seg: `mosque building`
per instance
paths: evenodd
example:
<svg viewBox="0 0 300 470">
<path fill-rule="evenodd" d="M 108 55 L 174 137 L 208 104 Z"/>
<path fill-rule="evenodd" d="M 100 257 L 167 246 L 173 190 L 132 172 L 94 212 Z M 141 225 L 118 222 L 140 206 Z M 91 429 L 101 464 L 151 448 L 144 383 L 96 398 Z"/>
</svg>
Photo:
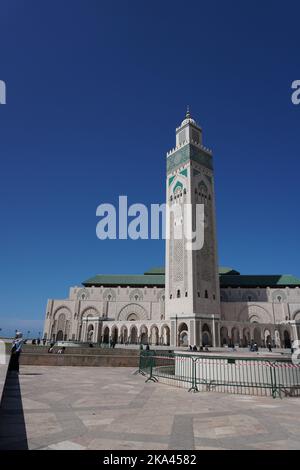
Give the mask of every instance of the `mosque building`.
<svg viewBox="0 0 300 470">
<path fill-rule="evenodd" d="M 176 145 L 167 155 L 166 202 L 169 207 L 175 204 L 182 209 L 179 219 L 174 211 L 168 211 L 170 235 L 166 240 L 165 267 L 152 268 L 140 275 L 97 275 L 82 282 L 81 286 L 71 287 L 68 299 L 48 299 L 44 329 L 44 338 L 54 340 L 73 340 L 86 342 L 138 344 L 167 345 L 174 347 L 191 345 L 202 346 L 208 345 L 216 347 L 232 344 L 246 346 L 252 341 L 263 347 L 270 342 L 278 347 L 290 347 L 293 340 L 300 339 L 300 280 L 291 275 L 244 275 L 232 268 L 218 267 L 216 231 L 213 159 L 212 152 L 202 144 L 202 130 L 187 110 L 185 118 L 176 130 Z M 179 225 L 187 224 L 191 230 L 195 227 L 196 208 L 200 203 L 204 209 L 204 243 L 202 249 L 187 249 L 185 239 L 175 235 Z M 184 211 L 185 205 L 191 208 L 191 215 Z"/>
</svg>

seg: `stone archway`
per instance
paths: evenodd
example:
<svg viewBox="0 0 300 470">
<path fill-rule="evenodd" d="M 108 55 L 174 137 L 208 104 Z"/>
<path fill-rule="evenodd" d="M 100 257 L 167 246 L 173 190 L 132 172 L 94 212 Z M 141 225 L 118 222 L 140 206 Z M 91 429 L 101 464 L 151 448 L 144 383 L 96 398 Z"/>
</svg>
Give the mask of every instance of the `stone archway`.
<svg viewBox="0 0 300 470">
<path fill-rule="evenodd" d="M 128 330 L 126 326 L 124 324 L 121 328 L 120 338 L 121 342 L 121 343 L 126 344 L 128 341 Z"/>
<path fill-rule="evenodd" d="M 209 326 L 205 323 L 202 327 L 202 345 L 205 346 L 212 346 L 212 342 L 211 333 Z"/>
<path fill-rule="evenodd" d="M 54 313 L 51 328 L 52 336 L 56 341 L 67 340 L 69 336 L 71 324 L 71 320 L 72 316 L 71 311 L 67 307 L 63 306 L 58 307 Z"/>
<path fill-rule="evenodd" d="M 269 347 L 268 346 L 269 343 L 272 347 L 272 339 L 270 331 L 267 328 L 264 332 L 264 342 L 265 347 Z"/>
<path fill-rule="evenodd" d="M 159 331 L 157 326 L 156 325 L 152 325 L 150 329 L 150 343 L 153 345 L 158 345 L 159 343 Z"/>
<path fill-rule="evenodd" d="M 228 336 L 228 331 L 227 327 L 223 326 L 222 326 L 220 330 L 220 334 L 221 346 L 227 345 L 229 341 Z"/>
<path fill-rule="evenodd" d="M 116 345 L 118 342 L 118 327 L 115 325 L 114 325 L 111 330 L 111 339 Z"/>
<path fill-rule="evenodd" d="M 283 336 L 284 348 L 291 348 L 291 338 L 290 334 L 288 330 L 284 330 Z"/>
<path fill-rule="evenodd" d="M 130 303 L 122 308 L 117 316 L 117 320 L 120 321 L 128 321 L 128 317 L 131 315 L 132 317 L 134 314 L 134 321 L 140 321 L 147 320 L 147 313 L 145 309 L 141 305 L 134 303 Z"/>
<path fill-rule="evenodd" d="M 243 329 L 243 346 L 246 347 L 250 345 L 251 341 L 250 329 L 247 327 Z"/>
<path fill-rule="evenodd" d="M 163 345 L 170 345 L 170 329 L 168 325 L 163 325 L 161 328 L 161 341 Z"/>
<path fill-rule="evenodd" d="M 137 344 L 138 340 L 137 326 L 133 325 L 130 330 L 130 334 L 129 339 L 130 337 L 130 343 L 133 344 Z"/>
<path fill-rule="evenodd" d="M 109 332 L 109 328 L 107 325 L 104 329 L 103 334 L 103 343 L 108 344 L 109 342 L 109 338 L 110 334 Z"/>
<path fill-rule="evenodd" d="M 255 327 L 253 333 L 253 337 L 254 341 L 257 345 L 259 348 L 261 345 L 261 331 L 259 327 Z"/>
<path fill-rule="evenodd" d="M 248 305 L 244 306 L 238 315 L 238 322 L 250 322 L 254 323 L 254 322 L 267 324 L 268 323 L 272 323 L 272 318 L 270 313 L 266 309 L 259 305 L 251 304 L 252 305 Z"/>
<path fill-rule="evenodd" d="M 87 306 L 89 307 L 85 307 L 83 311 L 80 314 L 81 321 L 83 318 L 92 317 L 99 317 L 100 314 L 96 308 L 92 306 Z"/>
<path fill-rule="evenodd" d="M 149 339 L 148 336 L 148 328 L 144 325 L 143 324 L 140 328 L 140 343 L 145 345 L 148 344 Z"/>
<path fill-rule="evenodd" d="M 94 342 L 94 328 L 93 324 L 89 324 L 88 326 L 87 333 L 87 341 L 92 342 Z"/>
<path fill-rule="evenodd" d="M 56 337 L 56 341 L 62 341 L 64 339 L 64 335 L 63 330 L 59 330 L 57 333 Z"/>
<path fill-rule="evenodd" d="M 237 345 L 239 346 L 240 342 L 240 336 L 239 331 L 237 327 L 233 327 L 231 331 L 231 339 L 232 343 L 234 346 Z"/>
<path fill-rule="evenodd" d="M 178 340 L 179 346 L 187 347 L 189 342 L 188 327 L 186 323 L 184 322 L 180 324 L 178 328 Z"/>
</svg>

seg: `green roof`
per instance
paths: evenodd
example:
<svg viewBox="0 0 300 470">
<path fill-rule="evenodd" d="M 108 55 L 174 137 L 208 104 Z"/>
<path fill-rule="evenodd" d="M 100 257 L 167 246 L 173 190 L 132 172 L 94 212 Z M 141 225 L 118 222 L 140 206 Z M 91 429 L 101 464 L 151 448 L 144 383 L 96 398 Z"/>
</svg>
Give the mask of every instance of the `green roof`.
<svg viewBox="0 0 300 470">
<path fill-rule="evenodd" d="M 83 282 L 82 284 L 87 287 L 92 286 L 101 286 L 99 285 L 108 286 L 161 286 L 161 287 L 165 285 L 165 278 L 164 274 L 160 275 L 154 274 L 142 274 L 137 275 L 97 275 Z"/>
<path fill-rule="evenodd" d="M 220 287 L 247 287 L 251 288 L 256 287 L 293 287 L 300 286 L 300 279 L 297 278 L 291 275 L 234 275 L 229 274 L 225 275 L 220 275 Z"/>
<path fill-rule="evenodd" d="M 152 275 L 156 274 L 163 275 L 165 274 L 165 268 L 163 267 L 153 267 L 151 268 L 143 274 L 145 275 L 149 275 L 148 274 Z"/>
<path fill-rule="evenodd" d="M 233 287 L 247 287 L 251 288 L 258 287 L 293 287 L 300 286 L 300 279 L 299 279 L 292 275 L 240 275 L 238 272 L 231 268 L 225 267 L 219 267 L 220 281 L 220 288 Z M 82 283 L 85 287 L 98 286 L 138 286 L 142 287 L 147 286 L 156 286 L 163 287 L 165 284 L 165 271 L 164 267 L 155 267 L 151 268 L 143 274 L 129 275 L 125 274 L 113 275 L 96 275 L 88 279 Z"/>
<path fill-rule="evenodd" d="M 240 273 L 232 268 L 230 267 L 221 267 L 220 265 L 219 270 L 219 274 L 222 275 L 230 275 L 228 274 L 240 275 Z"/>
</svg>

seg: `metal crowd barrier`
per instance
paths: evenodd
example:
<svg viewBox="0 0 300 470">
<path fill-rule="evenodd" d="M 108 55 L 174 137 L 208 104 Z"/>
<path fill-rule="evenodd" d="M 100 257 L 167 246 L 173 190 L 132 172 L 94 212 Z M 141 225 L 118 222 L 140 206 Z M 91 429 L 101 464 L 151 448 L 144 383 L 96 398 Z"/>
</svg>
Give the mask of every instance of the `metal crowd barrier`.
<svg viewBox="0 0 300 470">
<path fill-rule="evenodd" d="M 208 353 L 202 355 L 149 351 L 141 351 L 139 361 L 139 372 L 147 377 L 147 381 L 161 382 L 186 388 L 190 391 L 211 391 L 253 395 L 278 397 L 289 396 L 300 396 L 300 365 L 292 363 L 291 359 L 283 358 L 278 358 L 219 356 Z"/>
</svg>

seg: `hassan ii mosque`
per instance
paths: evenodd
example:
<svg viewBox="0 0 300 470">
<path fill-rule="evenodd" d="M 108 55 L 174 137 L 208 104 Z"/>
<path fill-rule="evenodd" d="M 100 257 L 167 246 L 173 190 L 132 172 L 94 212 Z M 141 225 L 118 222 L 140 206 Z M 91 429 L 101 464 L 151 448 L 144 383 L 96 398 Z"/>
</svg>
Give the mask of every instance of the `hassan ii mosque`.
<svg viewBox="0 0 300 470">
<path fill-rule="evenodd" d="M 71 340 L 108 343 L 112 340 L 116 343 L 182 346 L 190 345 L 205 346 L 220 346 L 231 344 L 246 346 L 252 340 L 264 347 L 270 340 L 273 346 L 290 347 L 293 340 L 300 339 L 300 280 L 291 275 L 244 275 L 232 268 L 218 266 L 215 215 L 214 177 L 212 152 L 202 144 L 202 130 L 187 110 L 185 118 L 176 130 L 176 146 L 167 153 L 166 199 L 169 206 L 175 202 L 181 206 L 188 202 L 192 207 L 192 217 L 194 221 L 196 204 L 204 204 L 205 229 L 203 249 L 199 250 L 186 250 L 184 240 L 174 236 L 174 214 L 170 210 L 170 237 L 166 241 L 165 267 L 153 267 L 139 275 L 96 275 L 82 282 L 80 286 L 71 287 L 68 298 L 48 300 L 44 328 L 44 338 L 54 340 Z"/>
</svg>

